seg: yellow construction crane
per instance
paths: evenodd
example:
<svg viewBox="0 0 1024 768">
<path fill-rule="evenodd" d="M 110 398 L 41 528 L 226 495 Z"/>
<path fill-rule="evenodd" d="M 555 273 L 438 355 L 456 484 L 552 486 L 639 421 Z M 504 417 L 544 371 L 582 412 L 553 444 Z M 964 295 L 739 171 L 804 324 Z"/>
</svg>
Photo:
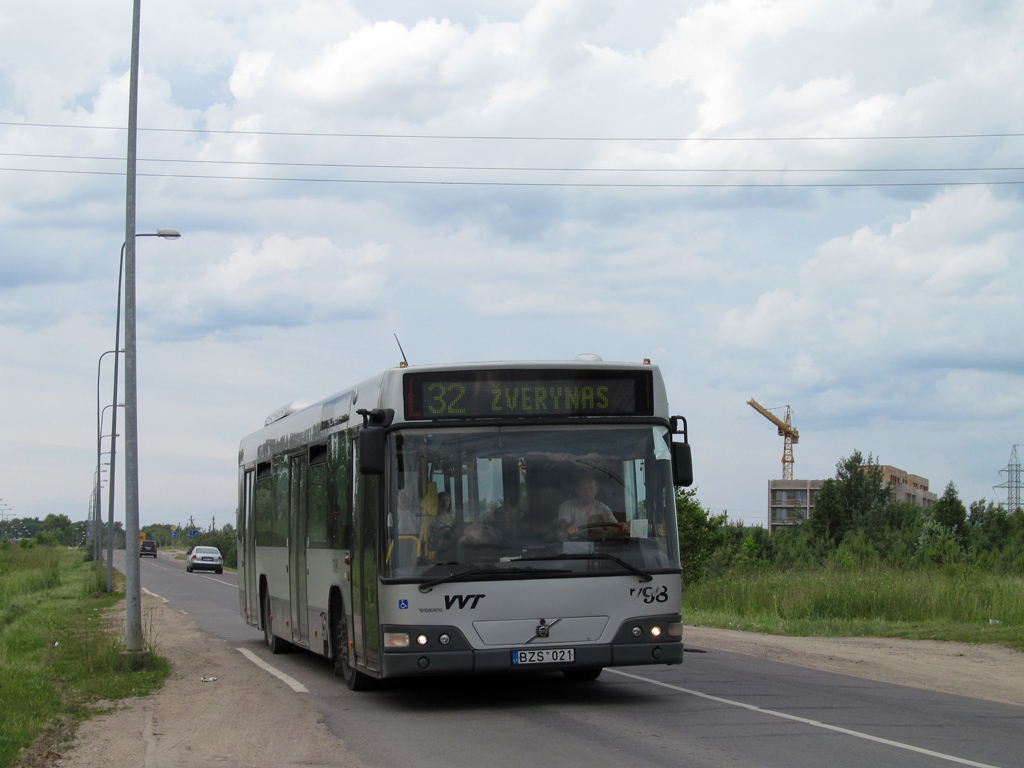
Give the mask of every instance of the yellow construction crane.
<svg viewBox="0 0 1024 768">
<path fill-rule="evenodd" d="M 783 472 L 782 480 L 792 480 L 794 459 L 793 454 L 793 445 L 799 441 L 799 431 L 792 426 L 792 413 L 789 405 L 783 406 L 785 410 L 785 420 L 781 420 L 770 411 L 783 408 L 767 409 L 752 399 L 747 403 L 777 426 L 779 435 L 784 437 L 784 451 L 782 460 Z"/>
</svg>

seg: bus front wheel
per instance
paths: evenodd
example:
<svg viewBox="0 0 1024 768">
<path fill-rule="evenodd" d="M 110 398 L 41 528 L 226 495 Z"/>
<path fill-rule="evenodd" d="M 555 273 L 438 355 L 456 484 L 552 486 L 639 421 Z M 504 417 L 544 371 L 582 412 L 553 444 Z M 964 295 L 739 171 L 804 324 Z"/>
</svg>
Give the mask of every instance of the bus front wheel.
<svg viewBox="0 0 1024 768">
<path fill-rule="evenodd" d="M 357 670 L 348 661 L 348 649 L 349 643 L 347 625 L 345 619 L 343 607 L 340 600 L 332 600 L 330 615 L 332 645 L 334 653 L 334 666 L 335 674 L 344 678 L 346 685 L 350 690 L 357 691 L 365 690 L 371 687 L 372 679 Z"/>
</svg>

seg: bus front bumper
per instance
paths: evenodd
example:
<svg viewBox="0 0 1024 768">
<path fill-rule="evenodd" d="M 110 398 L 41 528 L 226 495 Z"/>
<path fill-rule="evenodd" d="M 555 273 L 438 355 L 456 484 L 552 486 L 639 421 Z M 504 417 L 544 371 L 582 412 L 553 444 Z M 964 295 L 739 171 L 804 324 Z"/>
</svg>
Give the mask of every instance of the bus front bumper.
<svg viewBox="0 0 1024 768">
<path fill-rule="evenodd" d="M 559 649 L 572 649 L 574 658 L 572 662 L 552 662 L 529 664 L 513 664 L 514 655 L 523 650 L 537 650 L 539 646 L 507 647 L 492 649 L 473 649 L 458 629 L 451 627 L 432 627 L 430 633 L 420 633 L 429 639 L 421 647 L 414 645 L 399 649 L 383 649 L 381 676 L 387 678 L 439 675 L 537 672 L 660 664 L 672 665 L 683 663 L 683 645 L 681 637 L 664 637 L 655 642 L 635 640 L 627 631 L 617 632 L 611 643 L 593 644 L 558 644 Z M 410 632 L 414 639 L 417 635 L 415 627 L 386 627 L 385 632 Z M 450 640 L 443 646 L 432 640 L 440 634 L 446 634 Z M 635 620 L 623 624 L 634 626 Z M 644 623 L 653 621 L 649 616 Z"/>
</svg>

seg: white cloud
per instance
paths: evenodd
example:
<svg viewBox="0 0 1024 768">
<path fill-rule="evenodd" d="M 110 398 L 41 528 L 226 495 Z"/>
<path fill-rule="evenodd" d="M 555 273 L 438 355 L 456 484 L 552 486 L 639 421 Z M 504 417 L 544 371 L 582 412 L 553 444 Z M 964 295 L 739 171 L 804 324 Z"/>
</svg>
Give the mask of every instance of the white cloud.
<svg viewBox="0 0 1024 768">
<path fill-rule="evenodd" d="M 253 97 L 262 85 L 274 56 L 273 51 L 244 51 L 239 55 L 237 63 L 229 81 L 232 94 L 235 98 L 241 100 Z"/>
<path fill-rule="evenodd" d="M 440 65 L 450 49 L 458 44 L 465 33 L 447 22 L 430 19 L 419 23 L 410 30 L 395 22 L 380 22 L 356 31 L 350 38 L 327 47 L 321 56 L 307 66 L 284 77 L 282 84 L 285 90 L 294 90 L 316 101 L 343 103 L 354 97 L 374 92 L 382 88 L 403 88 L 434 83 L 437 79 Z"/>
<path fill-rule="evenodd" d="M 164 333 L 174 336 L 203 335 L 254 326 L 300 326 L 344 318 L 372 315 L 383 288 L 387 266 L 386 249 L 370 244 L 351 250 L 340 249 L 324 238 L 305 237 L 295 240 L 279 235 L 269 237 L 256 248 L 250 243 L 242 243 L 225 259 L 209 266 L 202 273 L 154 286 L 148 299 L 149 311 Z"/>
<path fill-rule="evenodd" d="M 947 398 L 915 400 L 922 390 L 956 391 L 951 381 L 966 376 L 986 403 L 1012 404 L 1001 396 L 1008 381 L 1024 373 L 1017 361 L 1024 358 L 1024 339 L 1012 331 L 1023 305 L 1017 285 L 1024 284 L 1024 265 L 1011 257 L 1024 246 L 1024 229 L 1015 200 L 998 200 L 985 188 L 970 188 L 944 193 L 888 227 L 862 227 L 852 234 L 825 242 L 800 270 L 791 287 L 764 292 L 752 308 L 728 310 L 719 327 L 720 342 L 775 367 L 774 384 L 802 392 L 805 398 L 822 398 L 821 413 L 858 403 L 895 417 L 907 409 L 940 419 L 950 406 Z M 834 399 L 834 390 L 859 390 L 859 397 L 840 396 L 843 406 Z M 973 404 L 963 403 L 955 412 L 974 409 Z"/>
<path fill-rule="evenodd" d="M 234 479 L 187 456 L 218 457 L 270 410 L 293 397 L 322 395 L 396 361 L 395 332 L 414 361 L 568 357 L 585 350 L 630 360 L 653 354 L 665 371 L 675 411 L 691 415 L 702 495 L 713 508 L 760 509 L 765 478 L 779 464 L 774 445 L 763 463 L 746 399 L 792 403 L 824 471 L 855 448 L 883 453 L 913 472 L 950 471 L 967 497 L 988 493 L 1010 445 L 1020 440 L 1022 205 L 1018 188 L 817 188 L 433 186 L 388 181 L 680 184 L 839 183 L 1018 179 L 1012 172 L 866 174 L 841 169 L 1017 167 L 1021 139 L 747 142 L 439 141 L 307 135 L 378 133 L 478 136 L 729 137 L 1012 133 L 1024 125 L 1024 12 L 1020 5 L 741 0 L 627 5 L 586 0 L 410 3 L 154 0 L 143 7 L 141 126 L 176 130 L 140 134 L 139 194 L 138 231 L 171 225 L 185 234 L 177 244 L 146 242 L 139 249 L 140 339 L 152 460 L 154 517 L 178 483 L 194 476 L 209 512 L 233 507 Z M 3 430 L 69 452 L 55 473 L 64 487 L 35 502 L 33 461 L 6 443 L 5 500 L 44 515 L 55 502 L 84 508 L 90 473 L 90 367 L 111 338 L 116 255 L 124 235 L 124 131 L 0 126 L 0 166 L 36 169 L 0 172 L 0 395 L 18 403 Z M 13 0 L 0 7 L 0 121 L 121 127 L 126 119 L 129 14 L 97 3 Z M 653 172 L 393 169 L 357 165 L 658 170 Z M 108 171 L 112 176 L 41 173 L 43 169 Z M 14 155 L 111 157 L 107 161 Z"/>
</svg>

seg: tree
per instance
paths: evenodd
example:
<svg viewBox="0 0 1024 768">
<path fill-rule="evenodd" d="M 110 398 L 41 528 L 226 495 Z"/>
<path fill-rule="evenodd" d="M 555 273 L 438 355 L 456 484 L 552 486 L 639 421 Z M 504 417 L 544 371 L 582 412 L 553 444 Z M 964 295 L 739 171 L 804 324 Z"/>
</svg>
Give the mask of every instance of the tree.
<svg viewBox="0 0 1024 768">
<path fill-rule="evenodd" d="M 940 525 L 948 529 L 953 536 L 961 545 L 966 544 L 968 535 L 967 522 L 967 511 L 957 493 L 954 483 L 950 481 L 947 485 L 943 495 L 930 508 L 931 518 Z"/>
<path fill-rule="evenodd" d="M 44 533 L 54 542 L 66 546 L 72 546 L 76 543 L 74 525 L 68 516 L 64 514 L 48 514 L 43 520 L 40 533 Z"/>
<path fill-rule="evenodd" d="M 704 574 L 704 567 L 713 550 L 722 543 L 722 529 L 726 522 L 726 514 L 714 516 L 699 503 L 696 488 L 676 488 L 676 502 L 683 584 L 687 585 L 699 582 Z"/>
<path fill-rule="evenodd" d="M 968 528 L 970 539 L 968 548 L 975 562 L 981 567 L 1012 572 L 1024 572 L 1024 511 L 1019 510 L 1011 512 L 983 499 L 971 503 L 968 519 Z"/>
<path fill-rule="evenodd" d="M 882 511 L 891 498 L 891 492 L 883 486 L 883 474 L 880 464 L 869 455 L 867 462 L 859 451 L 855 451 L 851 456 L 837 463 L 836 477 L 825 481 L 815 502 L 814 513 L 809 521 L 817 537 L 838 545 L 849 532 L 860 529 L 871 531 L 872 522 L 882 516 Z"/>
</svg>

